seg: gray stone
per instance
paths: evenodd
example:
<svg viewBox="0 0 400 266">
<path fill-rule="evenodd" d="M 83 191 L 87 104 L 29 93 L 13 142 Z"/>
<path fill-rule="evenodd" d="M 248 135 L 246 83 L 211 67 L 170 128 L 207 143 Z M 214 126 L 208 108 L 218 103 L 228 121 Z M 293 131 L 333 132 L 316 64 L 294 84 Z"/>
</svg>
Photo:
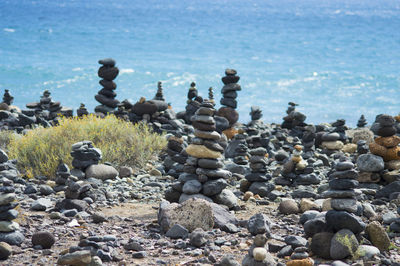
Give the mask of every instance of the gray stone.
<svg viewBox="0 0 400 266">
<path fill-rule="evenodd" d="M 81 251 L 77 251 L 60 256 L 57 262 L 58 265 L 85 265 L 90 263 L 92 259 L 91 258 L 91 252 L 88 250 L 83 250 Z"/>
<path fill-rule="evenodd" d="M 234 193 L 231 190 L 227 189 L 223 189 L 220 194 L 216 195 L 215 197 L 215 201 L 216 203 L 224 205 L 231 209 L 238 205 L 238 200 Z"/>
<path fill-rule="evenodd" d="M 198 247 L 198 248 L 206 244 L 207 240 L 207 235 L 204 231 L 204 230 L 200 228 L 196 228 L 189 236 L 190 240 L 190 244 L 193 246 Z"/>
<path fill-rule="evenodd" d="M 33 202 L 31 206 L 31 209 L 35 211 L 46 211 L 46 209 L 52 207 L 53 205 L 50 199 L 44 198 L 39 198 L 39 199 Z"/>
<path fill-rule="evenodd" d="M 312 238 L 310 248 L 313 253 L 319 257 L 326 259 L 331 259 L 330 254 L 331 240 L 334 235 L 333 233 L 327 232 L 319 232 L 321 233 L 316 233 Z"/>
<path fill-rule="evenodd" d="M 22 233 L 18 231 L 13 231 L 15 232 L 5 233 L 1 233 L 0 231 L 0 242 L 5 242 L 11 245 L 15 245 L 20 246 L 22 242 L 23 242 L 25 238 L 23 234 Z"/>
<path fill-rule="evenodd" d="M 264 214 L 260 213 L 254 215 L 249 219 L 247 224 L 247 228 L 252 235 L 262 234 L 266 234 L 268 237 L 270 234 L 270 228 L 271 222 L 269 218 Z"/>
<path fill-rule="evenodd" d="M 176 224 L 170 228 L 166 233 L 166 236 L 172 238 L 172 239 L 176 239 L 180 238 L 185 239 L 188 235 L 189 233 L 187 229 L 179 224 Z"/>
<path fill-rule="evenodd" d="M 41 185 L 39 186 L 39 190 L 41 194 L 42 195 L 46 195 L 44 196 L 50 195 L 54 193 L 54 190 L 52 189 L 53 188 L 47 185 Z"/>
<path fill-rule="evenodd" d="M 218 194 L 221 193 L 224 188 L 228 185 L 226 181 L 224 179 L 220 178 L 216 180 L 214 180 L 208 181 L 203 184 L 203 189 L 202 193 L 207 196 L 213 196 Z"/>
<path fill-rule="evenodd" d="M 272 190 L 274 190 L 275 186 L 274 184 L 266 182 L 254 182 L 250 185 L 249 189 L 252 193 L 257 194 L 262 197 L 267 197 Z"/>
<path fill-rule="evenodd" d="M 351 213 L 350 213 L 343 211 L 339 211 L 331 210 L 326 213 L 326 219 L 327 225 L 338 231 L 342 229 L 347 229 L 351 230 L 354 234 L 357 234 L 361 232 L 365 229 L 365 223 L 357 216 Z"/>
<path fill-rule="evenodd" d="M 91 178 L 89 177 L 96 178 L 101 180 L 114 179 L 117 175 L 118 177 L 118 171 L 113 167 L 108 165 L 102 164 L 93 164 L 87 168 L 85 172 L 86 178 Z"/>
<path fill-rule="evenodd" d="M 286 236 L 284 240 L 286 244 L 291 245 L 293 249 L 297 248 L 298 247 L 302 247 L 307 245 L 307 240 L 304 238 L 299 236 L 295 236 L 291 235 L 292 236 Z"/>
<path fill-rule="evenodd" d="M 39 231 L 41 232 L 37 232 L 32 235 L 32 245 L 34 246 L 39 245 L 43 248 L 45 249 L 49 249 L 52 247 L 56 240 L 53 234 L 47 231 Z"/>
<path fill-rule="evenodd" d="M 347 211 L 352 213 L 356 213 L 357 211 L 357 200 L 353 199 L 336 198 L 332 198 L 334 199 L 331 199 L 331 207 L 334 209 L 338 211 Z"/>
<path fill-rule="evenodd" d="M 382 157 L 376 155 L 370 154 L 361 154 L 357 159 L 357 167 L 359 171 L 364 172 L 378 172 L 383 170 L 384 168 L 384 162 Z"/>
<path fill-rule="evenodd" d="M 191 195 L 199 193 L 202 189 L 202 184 L 197 180 L 190 180 L 186 182 L 185 182 L 184 186 L 183 184 L 182 192 L 186 194 Z"/>
<path fill-rule="evenodd" d="M 359 245 L 359 244 L 356 237 L 353 232 L 347 229 L 343 229 L 339 231 L 332 237 L 331 241 L 330 254 L 330 255 L 332 259 L 338 260 L 343 259 L 351 255 L 353 256 L 357 250 Z"/>
<path fill-rule="evenodd" d="M 0 242 L 0 260 L 4 260 L 9 259 L 7 258 L 11 255 L 12 251 L 12 248 L 8 243 L 4 242 Z"/>
</svg>

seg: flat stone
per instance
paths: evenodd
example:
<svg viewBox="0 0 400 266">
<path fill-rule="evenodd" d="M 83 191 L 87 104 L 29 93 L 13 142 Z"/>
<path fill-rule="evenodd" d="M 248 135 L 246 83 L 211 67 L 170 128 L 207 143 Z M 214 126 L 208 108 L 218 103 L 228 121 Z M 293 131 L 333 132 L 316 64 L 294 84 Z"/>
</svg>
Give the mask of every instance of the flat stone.
<svg viewBox="0 0 400 266">
<path fill-rule="evenodd" d="M 198 158 L 204 158 L 213 159 L 217 159 L 221 157 L 221 153 L 219 152 L 214 151 L 202 145 L 199 145 L 191 144 L 186 148 L 186 152 L 191 156 Z"/>
<path fill-rule="evenodd" d="M 365 224 L 360 218 L 353 214 L 343 211 L 339 211 L 331 210 L 326 213 L 326 219 L 327 225 L 333 228 L 337 231 L 341 230 L 342 229 L 347 229 L 351 230 L 354 234 L 357 234 L 361 232 L 365 229 Z"/>
<path fill-rule="evenodd" d="M 0 206 L 3 206 L 8 204 L 14 201 L 15 199 L 15 194 L 13 193 L 8 193 L 6 194 L 0 194 Z"/>
<path fill-rule="evenodd" d="M 53 205 L 53 204 L 50 199 L 44 198 L 39 198 L 39 199 L 33 202 L 31 206 L 31 209 L 37 211 L 46 211 L 46 209 L 52 207 Z"/>
<path fill-rule="evenodd" d="M 19 230 L 19 224 L 15 222 L 5 221 L 0 221 L 0 232 L 12 232 L 18 230 Z"/>
<path fill-rule="evenodd" d="M 190 195 L 199 193 L 202 189 L 202 184 L 197 180 L 190 180 L 186 182 L 185 182 L 184 186 L 183 184 L 182 192 Z"/>
<path fill-rule="evenodd" d="M 17 231 L 13 231 L 15 232 L 3 233 L 0 232 L 0 242 L 5 242 L 11 245 L 13 245 L 20 246 L 21 244 L 25 239 L 24 235 L 21 232 Z"/>
<path fill-rule="evenodd" d="M 333 198 L 331 201 L 331 207 L 336 210 L 339 211 L 347 211 L 352 213 L 356 213 L 357 211 L 357 200 L 353 199 L 347 199 L 337 198 Z"/>
<path fill-rule="evenodd" d="M 81 251 L 77 251 L 60 256 L 57 262 L 58 265 L 85 265 L 90 263 L 92 259 L 91 256 L 91 254 L 89 250 L 83 250 Z"/>
<path fill-rule="evenodd" d="M 187 237 L 189 233 L 187 229 L 179 224 L 175 224 L 166 232 L 166 236 L 171 238 L 173 239 L 177 239 L 181 238 L 183 239 L 187 238 Z"/>
<path fill-rule="evenodd" d="M 357 167 L 359 171 L 366 172 L 378 172 L 383 170 L 384 168 L 384 160 L 379 156 L 371 154 L 361 154 L 357 159 Z"/>
<path fill-rule="evenodd" d="M 218 140 L 222 137 L 221 136 L 218 132 L 214 131 L 204 131 L 196 129 L 195 128 L 194 135 L 197 137 L 204 139 Z"/>
<path fill-rule="evenodd" d="M 108 165 L 102 164 L 95 164 L 88 167 L 85 172 L 86 178 L 96 178 L 101 180 L 114 179 L 117 175 L 118 177 L 118 171 L 113 167 Z"/>
<path fill-rule="evenodd" d="M 4 260 L 8 259 L 8 258 L 12 253 L 12 248 L 8 243 L 4 242 L 0 242 L 0 260 Z"/>
</svg>

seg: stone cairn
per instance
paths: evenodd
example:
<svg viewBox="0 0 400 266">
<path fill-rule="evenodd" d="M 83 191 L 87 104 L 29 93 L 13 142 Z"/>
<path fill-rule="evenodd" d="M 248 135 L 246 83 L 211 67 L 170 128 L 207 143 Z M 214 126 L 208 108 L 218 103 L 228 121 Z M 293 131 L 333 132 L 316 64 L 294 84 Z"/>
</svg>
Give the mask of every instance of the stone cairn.
<svg viewBox="0 0 400 266">
<path fill-rule="evenodd" d="M 3 96 L 3 103 L 5 103 L 9 106 L 12 105 L 14 99 L 13 95 L 12 97 L 8 89 L 5 89 L 5 92 Z"/>
<path fill-rule="evenodd" d="M 181 134 L 176 134 L 174 137 L 173 135 L 168 138 L 167 151 L 168 156 L 172 163 L 168 171 L 168 175 L 178 178 L 179 176 L 183 171 L 183 165 L 184 165 L 186 161 L 188 156 L 185 150 L 185 149 L 187 145 L 183 138 Z"/>
<path fill-rule="evenodd" d="M 102 65 L 98 71 L 98 76 L 103 79 L 99 82 L 103 89 L 99 90 L 97 95 L 95 95 L 95 99 L 101 104 L 95 107 L 95 113 L 101 113 L 105 115 L 108 113 L 113 113 L 115 109 L 118 105 L 119 101 L 115 99 L 116 95 L 115 90 L 117 86 L 113 80 L 117 77 L 119 73 L 119 69 L 114 65 L 116 64 L 115 60 L 110 58 L 106 58 L 98 61 L 98 63 Z"/>
<path fill-rule="evenodd" d="M 300 145 L 295 145 L 292 154 L 291 158 L 285 163 L 284 162 L 283 168 L 281 172 L 281 177 L 275 178 L 275 183 L 279 185 L 296 185 L 294 186 L 303 185 L 307 185 L 320 184 L 321 180 L 314 172 L 314 168 L 305 161 L 302 156 L 303 152 L 303 147 Z"/>
<path fill-rule="evenodd" d="M 192 82 L 188 91 L 187 98 L 187 105 L 186 105 L 184 114 L 183 118 L 187 124 L 191 124 L 191 118 L 200 107 L 200 106 L 203 101 L 202 97 L 198 95 L 198 91 L 196 87 L 196 83 Z"/>
<path fill-rule="evenodd" d="M 61 106 L 60 102 L 53 102 L 50 91 L 45 90 L 40 98 L 40 102 L 30 103 L 26 104 L 26 107 L 31 110 L 23 110 L 22 113 L 29 117 L 37 117 L 33 120 L 38 120 L 39 123 L 41 119 L 47 121 L 54 120 L 58 115 L 62 115 L 66 117 L 72 117 L 73 113 L 72 109 Z"/>
<path fill-rule="evenodd" d="M 362 114 L 357 123 L 357 127 L 360 128 L 362 128 L 366 126 L 367 124 L 364 114 L 363 116 Z"/>
<path fill-rule="evenodd" d="M 319 137 L 321 141 L 321 145 L 320 145 L 323 149 L 322 153 L 331 154 L 342 149 L 344 146 L 345 141 L 346 143 L 347 137 L 344 131 L 348 129 L 345 125 L 345 120 L 343 119 L 338 119 L 337 121 L 331 124 L 332 127 L 330 128 L 328 132 L 319 132 Z"/>
<path fill-rule="evenodd" d="M 73 157 L 72 164 L 73 167 L 83 172 L 91 165 L 98 164 L 99 162 L 102 158 L 102 153 L 100 149 L 94 147 L 92 142 L 90 141 L 81 141 L 83 142 L 79 142 L 72 145 L 72 149 L 71 156 Z M 78 173 L 80 171 L 74 170 Z M 84 175 L 83 173 L 81 174 Z"/>
<path fill-rule="evenodd" d="M 315 149 L 314 144 L 315 146 L 316 131 L 316 127 L 313 125 L 310 124 L 306 126 L 305 125 L 304 129 L 301 141 L 302 141 L 302 145 L 304 148 L 304 153 L 303 157 L 307 159 L 313 157 L 313 153 Z"/>
<path fill-rule="evenodd" d="M 233 69 L 225 69 L 225 76 L 221 78 L 224 85 L 221 91 L 223 96 L 220 101 L 222 107 L 218 110 L 217 115 L 223 117 L 227 119 L 229 123 L 229 127 L 231 127 L 237 122 L 239 118 L 239 113 L 235 110 L 237 107 L 237 100 L 236 102 L 237 95 L 237 91 L 241 91 L 241 86 L 237 82 L 239 81 L 240 77 L 236 75 L 237 71 Z"/>
<path fill-rule="evenodd" d="M 267 182 L 273 178 L 268 172 L 267 166 L 268 162 L 267 160 L 268 154 L 266 149 L 262 147 L 258 147 L 249 151 L 251 156 L 249 161 L 250 165 L 251 173 L 245 176 L 247 182 L 248 191 L 252 192 L 253 194 L 257 194 L 262 197 L 267 197 L 272 190 L 276 187 L 271 183 Z M 243 187 L 243 184 L 240 185 Z"/>
<path fill-rule="evenodd" d="M 205 100 L 192 118 L 195 138 L 193 138 L 191 144 L 185 149 L 189 156 L 184 167 L 184 173 L 179 176 L 178 182 L 171 185 L 175 192 L 175 202 L 178 198 L 180 203 L 189 198 L 202 198 L 212 202 L 213 200 L 218 202 L 218 197 L 227 185 L 226 179 L 232 178 L 231 172 L 222 169 L 223 163 L 221 160 L 223 149 L 218 143 L 221 137 L 215 130 L 215 122 L 213 118 L 215 111 L 212 103 Z"/>
<path fill-rule="evenodd" d="M 360 207 L 356 199 L 357 195 L 355 189 L 358 185 L 357 179 L 358 173 L 354 168 L 354 164 L 343 157 L 335 166 L 335 170 L 329 176 L 329 189 L 322 193 L 322 197 L 330 199 L 331 209 L 322 217 L 318 215 L 314 218 L 307 220 L 304 224 L 305 233 L 308 237 L 312 237 L 311 249 L 315 255 L 324 258 L 338 260 L 343 259 L 354 253 L 357 249 L 359 244 L 356 236 L 360 234 L 365 228 L 365 224 L 357 214 Z M 337 246 L 343 243 L 343 238 L 350 242 L 344 245 L 350 245 L 345 249 L 338 249 Z"/>
<path fill-rule="evenodd" d="M 158 81 L 157 88 L 157 92 L 154 98 L 154 100 L 165 101 L 163 93 L 162 82 L 160 81 Z"/>
<path fill-rule="evenodd" d="M 256 235 L 250 248 L 249 251 L 244 258 L 242 262 L 242 266 L 251 266 L 255 265 L 266 266 L 272 266 L 277 265 L 273 258 L 268 252 L 268 247 L 267 240 L 266 236 L 262 234 L 257 234 L 259 235 Z"/>
<path fill-rule="evenodd" d="M 214 95 L 213 88 L 212 87 L 209 87 L 208 93 L 208 97 L 209 101 L 213 103 L 214 105 L 215 103 L 214 99 Z"/>
<path fill-rule="evenodd" d="M 374 142 L 369 144 L 370 152 L 383 158 L 384 161 L 387 162 L 395 160 L 400 160 L 400 146 L 397 145 L 400 143 L 400 137 L 396 136 L 395 120 L 392 116 L 386 115 L 382 115 L 378 118 L 378 122 L 377 133 L 378 137 L 374 141 Z"/>
<path fill-rule="evenodd" d="M 24 240 L 24 236 L 19 230 L 19 224 L 13 221 L 17 218 L 19 213 L 15 209 L 18 205 L 16 201 L 15 189 L 11 181 L 3 177 L 2 184 L 0 187 L 0 242 L 5 242 L 11 245 L 20 245 Z M 4 151 L 0 150 L 0 166 L 3 168 L 8 166 L 8 156 Z"/>
<path fill-rule="evenodd" d="M 296 111 L 295 107 L 299 105 L 298 104 L 291 102 L 287 103 L 289 104 L 287 111 L 286 110 L 287 115 L 282 119 L 284 120 L 281 125 L 282 128 L 293 129 L 297 127 L 298 126 L 305 126 L 304 120 L 305 121 L 306 120 L 306 116 L 300 112 Z"/>
<path fill-rule="evenodd" d="M 79 108 L 77 109 L 77 113 L 78 117 L 81 117 L 85 115 L 88 115 L 89 113 L 86 107 L 85 108 L 85 104 L 81 103 Z"/>
</svg>

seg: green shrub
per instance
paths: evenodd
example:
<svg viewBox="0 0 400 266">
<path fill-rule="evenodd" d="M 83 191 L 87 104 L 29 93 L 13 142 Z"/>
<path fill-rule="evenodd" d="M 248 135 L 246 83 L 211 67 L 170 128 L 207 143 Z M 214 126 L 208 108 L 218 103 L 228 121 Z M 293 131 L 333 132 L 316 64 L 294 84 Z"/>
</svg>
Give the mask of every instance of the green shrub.
<svg viewBox="0 0 400 266">
<path fill-rule="evenodd" d="M 0 149 L 1 149 L 7 152 L 8 151 L 8 147 L 10 142 L 13 138 L 17 138 L 19 135 L 13 131 L 6 130 L 2 130 L 1 132 L 0 130 Z"/>
<path fill-rule="evenodd" d="M 18 159 L 18 164 L 21 171 L 29 178 L 39 175 L 50 177 L 54 176 L 60 159 L 71 166 L 72 157 L 70 155 L 72 144 L 84 140 L 89 140 L 93 142 L 94 146 L 100 149 L 103 154 L 103 161 L 107 161 L 112 163 L 116 166 L 128 165 L 135 167 L 143 167 L 148 160 L 153 156 L 158 154 L 166 145 L 166 141 L 164 137 L 152 132 L 152 131 L 146 124 L 132 124 L 121 120 L 112 115 L 103 118 L 99 118 L 94 115 L 89 115 L 82 118 L 61 118 L 58 126 L 47 128 L 37 128 L 30 131 L 25 135 L 19 138 L 12 138 L 9 144 L 9 157 Z"/>
</svg>

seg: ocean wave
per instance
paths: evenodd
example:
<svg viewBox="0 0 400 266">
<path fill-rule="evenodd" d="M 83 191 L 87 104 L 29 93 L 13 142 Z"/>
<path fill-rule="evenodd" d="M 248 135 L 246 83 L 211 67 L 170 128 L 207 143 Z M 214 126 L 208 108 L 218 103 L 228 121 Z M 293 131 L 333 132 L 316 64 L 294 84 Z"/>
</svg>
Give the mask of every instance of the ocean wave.
<svg viewBox="0 0 400 266">
<path fill-rule="evenodd" d="M 135 70 L 130 68 L 126 68 L 128 69 L 121 69 L 119 72 L 120 75 L 125 74 L 130 74 L 135 72 Z"/>
<path fill-rule="evenodd" d="M 9 28 L 3 28 L 3 31 L 13 33 L 15 32 L 15 29 Z"/>
</svg>

